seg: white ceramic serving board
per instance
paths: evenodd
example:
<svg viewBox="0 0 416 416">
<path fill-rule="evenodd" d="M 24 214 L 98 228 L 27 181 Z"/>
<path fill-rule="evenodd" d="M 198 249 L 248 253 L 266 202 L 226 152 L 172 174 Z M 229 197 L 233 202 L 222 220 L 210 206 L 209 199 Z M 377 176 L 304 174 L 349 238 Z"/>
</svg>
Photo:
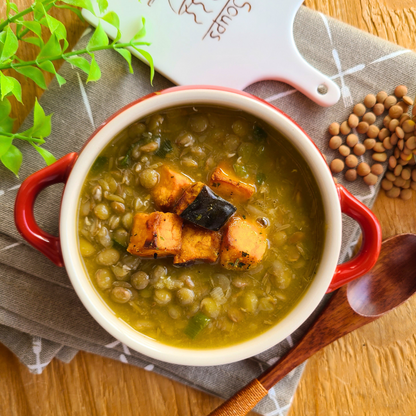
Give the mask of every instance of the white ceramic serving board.
<svg viewBox="0 0 416 416">
<path fill-rule="evenodd" d="M 146 41 L 151 42 L 150 47 L 145 47 L 151 54 L 154 60 L 155 69 L 173 82 L 179 85 L 212 85 L 223 86 L 242 90 L 252 83 L 263 80 L 278 80 L 288 83 L 322 106 L 331 106 L 340 99 L 340 88 L 331 80 L 306 62 L 300 54 L 294 42 L 293 31 L 294 18 L 303 0 L 140 0 L 108 0 L 109 6 L 107 11 L 114 11 L 118 14 L 123 35 L 120 41 L 128 42 L 141 27 L 141 16 L 146 18 Z M 97 26 L 97 20 L 89 11 L 83 10 L 83 15 L 91 25 Z M 113 27 L 104 22 L 103 26 L 110 37 L 115 38 L 116 32 Z M 317 88 L 324 84 L 327 90 L 326 94 L 321 94 Z M 134 55 L 143 60 L 136 51 L 130 50 Z"/>
</svg>

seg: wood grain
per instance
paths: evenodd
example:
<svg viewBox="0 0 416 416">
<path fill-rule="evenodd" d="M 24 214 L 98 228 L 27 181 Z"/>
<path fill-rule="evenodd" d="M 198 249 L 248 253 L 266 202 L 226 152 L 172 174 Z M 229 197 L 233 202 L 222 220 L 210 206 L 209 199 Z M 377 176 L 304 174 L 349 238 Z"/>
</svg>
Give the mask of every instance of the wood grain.
<svg viewBox="0 0 416 416">
<path fill-rule="evenodd" d="M 23 416 L 54 415 L 145 416 L 204 416 L 219 405 L 221 401 L 155 374 L 111 360 L 80 352 L 70 364 L 63 364 L 55 360 L 47 367 L 42 375 L 32 375 L 5 346 L 0 346 L 0 415 Z M 394 312 L 330 345 L 309 361 L 292 406 L 289 416 L 334 416 L 357 415 L 398 416 L 416 414 L 416 402 L 414 398 L 416 383 L 416 340 L 414 326 L 416 319 L 416 298 L 403 305 Z M 305 5 L 373 34 L 416 51 L 416 7 L 413 0 L 306 0 Z M 410 201 L 390 200 L 381 193 L 373 210 L 381 221 L 384 238 L 403 232 L 416 232 L 416 196 Z M 25 107 L 13 102 L 13 115 L 17 118 L 16 127 L 22 122 L 31 109 L 35 98 L 41 96 L 41 91 L 33 82 L 21 80 L 23 85 Z M 67 27 L 71 48 L 85 28 L 70 12 L 61 10 L 56 13 Z M 33 59 L 37 48 L 26 43 L 20 52 L 23 59 Z M 31 0 L 15 0 L 21 10 L 29 6 Z M 4 17 L 5 4 L 4 0 L 0 4 L 0 17 Z"/>
</svg>

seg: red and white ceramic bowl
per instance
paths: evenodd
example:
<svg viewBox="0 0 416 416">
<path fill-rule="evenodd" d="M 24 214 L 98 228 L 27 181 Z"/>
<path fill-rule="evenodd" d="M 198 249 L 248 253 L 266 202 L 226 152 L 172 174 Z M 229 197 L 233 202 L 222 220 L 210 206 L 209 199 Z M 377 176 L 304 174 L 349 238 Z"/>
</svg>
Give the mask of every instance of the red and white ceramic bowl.
<svg viewBox="0 0 416 416">
<path fill-rule="evenodd" d="M 128 105 L 116 113 L 96 130 L 79 153 L 70 153 L 53 164 L 28 177 L 23 183 L 18 193 L 15 206 L 15 220 L 18 230 L 26 240 L 59 266 L 65 266 L 73 286 L 84 305 L 97 322 L 113 336 L 134 350 L 159 360 L 177 364 L 200 366 L 226 364 L 253 356 L 282 341 L 301 325 L 313 312 L 325 294 L 368 272 L 376 262 L 381 248 L 381 231 L 378 221 L 371 211 L 349 193 L 343 186 L 334 184 L 332 176 L 322 155 L 308 136 L 293 120 L 270 104 L 243 92 L 222 88 L 199 86 L 173 88 L 149 95 Z M 197 350 L 178 348 L 162 344 L 139 333 L 117 317 L 103 301 L 92 285 L 82 263 L 78 248 L 77 235 L 77 219 L 78 201 L 84 181 L 95 159 L 112 139 L 127 126 L 141 118 L 164 109 L 185 105 L 214 105 L 242 110 L 263 120 L 280 132 L 298 149 L 314 175 L 322 196 L 326 222 L 325 244 L 322 259 L 314 279 L 304 296 L 285 318 L 266 332 L 248 341 L 228 347 L 211 350 Z M 59 237 L 49 235 L 38 227 L 35 221 L 33 211 L 35 199 L 42 189 L 58 182 L 65 183 L 60 214 Z M 341 247 L 342 233 L 342 212 L 360 223 L 363 233 L 362 248 L 355 258 L 341 265 L 337 265 Z"/>
</svg>

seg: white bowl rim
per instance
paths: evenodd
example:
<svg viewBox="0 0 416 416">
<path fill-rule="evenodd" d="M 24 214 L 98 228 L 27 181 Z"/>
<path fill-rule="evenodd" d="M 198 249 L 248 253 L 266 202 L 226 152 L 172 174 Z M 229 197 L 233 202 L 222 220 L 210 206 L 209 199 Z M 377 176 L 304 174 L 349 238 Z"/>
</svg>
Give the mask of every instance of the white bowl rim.
<svg viewBox="0 0 416 416">
<path fill-rule="evenodd" d="M 86 308 L 96 321 L 115 338 L 134 350 L 154 359 L 170 363 L 191 366 L 208 366 L 226 364 L 242 360 L 258 354 L 272 347 L 292 334 L 314 311 L 326 292 L 336 269 L 341 246 L 342 232 L 342 217 L 338 194 L 331 175 L 322 155 L 307 134 L 292 120 L 277 108 L 258 98 L 242 92 L 229 89 L 200 86 L 177 87 L 147 96 L 128 105 L 107 120 L 100 128 L 95 131 L 83 148 L 72 170 L 65 187 L 61 206 L 60 225 L 60 240 L 65 266 L 75 291 Z M 281 132 L 300 152 L 312 171 L 320 190 L 324 206 L 326 225 L 325 247 L 320 265 L 311 284 L 301 299 L 283 319 L 266 332 L 247 341 L 227 347 L 212 349 L 194 349 L 173 347 L 153 340 L 137 331 L 115 315 L 99 296 L 84 269 L 78 251 L 76 219 L 80 192 L 86 176 L 93 162 L 103 149 L 117 134 L 134 121 L 163 109 L 183 105 L 210 105 L 231 107 L 248 112 L 261 119 Z"/>
</svg>

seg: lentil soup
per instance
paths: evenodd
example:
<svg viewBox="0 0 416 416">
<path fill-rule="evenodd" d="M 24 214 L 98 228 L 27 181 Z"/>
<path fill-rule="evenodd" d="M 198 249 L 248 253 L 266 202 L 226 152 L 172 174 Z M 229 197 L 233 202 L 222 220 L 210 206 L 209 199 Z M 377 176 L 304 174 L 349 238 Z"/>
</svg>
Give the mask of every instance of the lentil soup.
<svg viewBox="0 0 416 416">
<path fill-rule="evenodd" d="M 78 222 L 80 254 L 92 283 L 103 300 L 115 314 L 136 330 L 163 343 L 179 347 L 196 348 L 217 348 L 242 342 L 263 333 L 278 322 L 297 304 L 315 276 L 323 252 L 325 228 L 324 210 L 319 190 L 312 173 L 297 150 L 277 131 L 249 114 L 224 108 L 199 106 L 174 108 L 147 117 L 132 124 L 115 137 L 95 161 L 86 179 L 80 196 Z"/>
</svg>

